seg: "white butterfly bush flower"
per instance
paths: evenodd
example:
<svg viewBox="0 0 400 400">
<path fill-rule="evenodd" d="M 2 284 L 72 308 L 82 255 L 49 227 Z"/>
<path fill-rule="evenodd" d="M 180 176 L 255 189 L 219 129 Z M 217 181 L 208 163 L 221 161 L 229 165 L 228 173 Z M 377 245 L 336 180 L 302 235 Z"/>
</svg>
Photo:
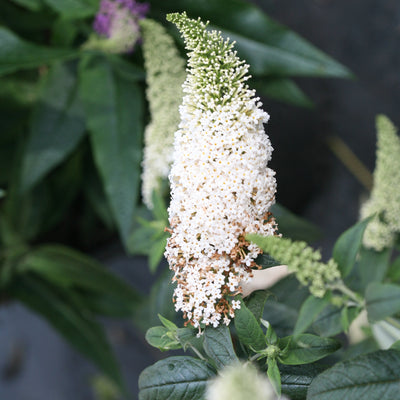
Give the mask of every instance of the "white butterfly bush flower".
<svg viewBox="0 0 400 400">
<path fill-rule="evenodd" d="M 144 60 L 147 74 L 146 78 L 148 86 L 146 92 L 150 107 L 151 119 L 145 130 L 145 141 L 142 180 L 142 192 L 143 200 L 148 208 L 153 209 L 152 196 L 153 190 L 159 190 L 162 179 L 168 178 L 172 161 L 174 134 L 178 127 L 179 121 L 179 106 L 182 101 L 182 85 L 186 76 L 184 60 L 180 56 L 173 40 L 164 27 L 155 21 L 148 19 L 144 19 L 140 23 L 142 30 Z"/>
<path fill-rule="evenodd" d="M 240 303 L 232 298 L 242 291 L 241 284 L 249 281 L 252 277 L 252 268 L 256 267 L 255 258 L 262 252 L 259 247 L 245 240 L 246 233 L 257 233 L 263 235 L 274 235 L 277 228 L 275 221 L 269 210 L 275 199 L 276 186 L 275 173 L 267 167 L 273 149 L 263 127 L 269 118 L 255 94 L 246 84 L 249 66 L 239 59 L 233 49 L 234 43 L 224 40 L 219 32 L 206 30 L 206 24 L 199 20 L 190 20 L 185 13 L 168 15 L 167 19 L 176 24 L 184 38 L 189 57 L 186 81 L 183 86 L 184 96 L 180 111 L 181 120 L 179 130 L 175 133 L 174 160 L 170 175 L 171 199 L 169 210 L 170 234 L 165 253 L 177 284 L 174 294 L 175 308 L 182 311 L 188 322 L 199 328 L 200 324 L 217 326 L 222 322 L 228 325 Z"/>
</svg>

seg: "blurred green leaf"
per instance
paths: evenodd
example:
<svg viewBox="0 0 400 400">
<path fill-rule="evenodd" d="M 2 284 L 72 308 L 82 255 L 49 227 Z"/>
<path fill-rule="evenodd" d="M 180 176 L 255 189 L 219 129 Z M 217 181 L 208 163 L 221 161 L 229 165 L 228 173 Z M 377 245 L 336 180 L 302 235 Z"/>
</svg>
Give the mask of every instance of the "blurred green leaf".
<svg viewBox="0 0 400 400">
<path fill-rule="evenodd" d="M 371 217 L 356 224 L 348 229 L 343 233 L 339 237 L 336 242 L 333 249 L 333 256 L 334 260 L 338 263 L 339 269 L 343 278 L 349 275 L 355 263 L 357 255 L 360 249 L 364 232 L 368 224 L 371 219 Z"/>
<path fill-rule="evenodd" d="M 400 256 L 399 256 L 391 263 L 388 272 L 388 276 L 391 280 L 395 282 L 399 280 L 400 280 Z"/>
<path fill-rule="evenodd" d="M 294 365 L 307 364 L 318 360 L 338 350 L 341 346 L 337 340 L 330 338 L 321 338 L 321 337 L 309 334 L 301 334 L 295 337 L 286 337 L 279 340 L 279 347 L 282 349 L 286 349 L 285 353 L 279 357 L 279 361 L 285 364 Z"/>
<path fill-rule="evenodd" d="M 201 1 L 193 0 L 170 0 L 166 2 L 162 0 L 152 0 L 152 7 L 160 9 L 160 19 L 165 18 L 165 13 L 186 11 L 191 18 L 201 17 L 205 21 L 210 19 L 212 28 L 223 29 L 223 35 L 237 41 L 236 47 L 240 57 L 250 64 L 250 72 L 255 75 L 272 75 L 276 76 L 297 75 L 347 77 L 351 76 L 350 71 L 316 48 L 300 36 L 274 21 L 254 5 L 242 0 L 205 0 Z"/>
<path fill-rule="evenodd" d="M 324 298 L 317 298 L 311 295 L 307 299 L 302 305 L 300 310 L 299 315 L 294 331 L 294 337 L 306 331 L 308 327 L 312 324 L 318 315 L 329 303 L 329 299 L 326 295 Z"/>
<path fill-rule="evenodd" d="M 313 103 L 305 93 L 297 86 L 295 82 L 289 79 L 281 78 L 274 78 L 270 79 L 264 78 L 260 78 L 251 80 L 249 84 L 253 88 L 257 91 L 259 95 L 261 94 L 274 99 L 288 103 L 293 105 L 308 108 L 313 108 Z"/>
<path fill-rule="evenodd" d="M 335 306 L 331 304 L 327 304 L 323 310 L 319 313 L 317 317 L 314 321 L 312 327 L 315 332 L 321 336 L 327 337 L 334 336 L 346 330 L 346 326 L 342 326 L 344 322 L 348 325 L 356 318 L 360 311 L 357 307 L 353 307 L 346 309 L 348 310 L 343 312 L 344 308 Z M 343 321 L 343 313 L 346 312 L 346 321 Z"/>
<path fill-rule="evenodd" d="M 45 65 L 58 60 L 63 60 L 77 55 L 77 51 L 73 49 L 64 49 L 41 46 L 28 42 L 19 38 L 15 34 L 4 27 L 0 27 L 0 75 L 2 75 L 23 69 L 27 69 Z"/>
<path fill-rule="evenodd" d="M 116 221 L 121 237 L 126 245 L 133 224 L 135 211 L 139 196 L 142 132 L 143 94 L 136 83 L 122 78 L 114 73 L 110 64 L 104 57 L 88 55 L 82 61 L 80 66 L 81 88 L 81 94 L 88 123 L 93 151 L 96 165 L 101 175 L 105 191 Z"/>
<path fill-rule="evenodd" d="M 98 9 L 99 5 L 99 0 L 42 0 L 52 8 L 59 13 L 65 18 L 82 18 L 89 17 L 94 15 Z"/>
<path fill-rule="evenodd" d="M 53 67 L 46 78 L 39 102 L 34 111 L 24 153 L 21 174 L 21 191 L 27 191 L 71 153 L 82 139 L 85 131 L 85 122 L 81 103 L 79 99 L 76 75 L 71 65 L 57 63 Z"/>
<path fill-rule="evenodd" d="M 15 3 L 28 9 L 32 11 L 37 11 L 41 9 L 44 3 L 43 4 L 43 0 L 11 0 Z"/>
<path fill-rule="evenodd" d="M 376 282 L 382 282 L 386 275 L 389 265 L 391 253 L 391 249 L 385 249 L 379 252 L 361 246 L 356 262 L 355 266 L 350 275 L 348 276 L 347 281 L 348 285 L 353 289 L 363 294 L 369 283 Z"/>
<path fill-rule="evenodd" d="M 61 333 L 64 337 L 68 341 L 81 352 L 92 360 L 106 374 L 122 387 L 122 379 L 115 359 L 113 355 L 102 328 L 87 312 L 76 307 L 67 290 L 49 285 L 32 275 L 25 274 L 19 276 L 12 287 L 9 290 L 13 297 L 21 301 L 29 308 L 35 311 L 45 317 L 51 325 Z"/>
<path fill-rule="evenodd" d="M 385 284 L 374 282 L 367 286 L 365 294 L 366 307 L 369 321 L 378 321 L 400 312 L 400 285 L 390 284 Z"/>
<path fill-rule="evenodd" d="M 228 365 L 239 361 L 235 353 L 232 342 L 229 328 L 225 324 L 221 324 L 216 328 L 209 326 L 205 328 L 204 335 L 204 349 L 206 353 L 216 365 L 217 369 L 221 369 Z"/>
<path fill-rule="evenodd" d="M 33 250 L 24 258 L 21 269 L 25 271 L 32 271 L 41 276 L 55 285 L 66 288 L 82 289 L 95 292 L 101 294 L 108 294 L 132 304 L 136 304 L 140 298 L 136 292 L 119 278 L 110 272 L 102 265 L 92 258 L 82 253 L 61 245 L 45 245 Z"/>
<path fill-rule="evenodd" d="M 157 362 L 144 370 L 139 377 L 139 400 L 165 400 L 170 399 L 203 400 L 208 380 L 216 374 L 211 365 L 202 360 L 186 356 L 176 356 L 167 358 Z"/>
<path fill-rule="evenodd" d="M 389 350 L 387 351 L 379 351 L 359 356 L 353 359 L 337 363 L 331 368 L 322 373 L 313 380 L 308 391 L 307 396 L 307 400 L 335 400 L 368 398 L 368 400 L 392 400 L 398 398 L 400 381 L 399 371 L 400 369 L 400 352 L 396 350 Z"/>
<path fill-rule="evenodd" d="M 150 271 L 154 273 L 155 272 L 163 257 L 165 251 L 167 240 L 168 235 L 164 233 L 163 237 L 151 244 L 150 248 L 149 259 L 149 263 Z"/>
<path fill-rule="evenodd" d="M 276 219 L 278 223 L 279 232 L 283 234 L 283 236 L 291 238 L 293 240 L 302 240 L 307 242 L 311 242 L 316 240 L 321 237 L 321 232 L 319 228 L 313 224 L 302 218 L 296 215 L 281 205 L 276 203 L 271 207 L 271 211 Z"/>
</svg>

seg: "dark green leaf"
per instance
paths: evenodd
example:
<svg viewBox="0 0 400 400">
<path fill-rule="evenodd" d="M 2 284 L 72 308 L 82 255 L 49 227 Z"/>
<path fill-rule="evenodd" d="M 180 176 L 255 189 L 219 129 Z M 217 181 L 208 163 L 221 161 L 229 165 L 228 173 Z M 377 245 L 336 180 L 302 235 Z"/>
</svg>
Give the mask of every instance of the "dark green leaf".
<svg viewBox="0 0 400 400">
<path fill-rule="evenodd" d="M 257 320 L 253 314 L 246 306 L 241 299 L 241 305 L 240 309 L 235 310 L 235 314 L 234 323 L 238 336 L 241 342 L 246 345 L 257 351 L 265 349 L 266 345 L 266 341 L 262 330 Z"/>
<path fill-rule="evenodd" d="M 371 283 L 367 288 L 365 294 L 365 298 L 368 317 L 369 321 L 378 321 L 394 314 L 400 312 L 400 285 L 391 284 Z"/>
<path fill-rule="evenodd" d="M 302 240 L 307 242 L 311 242 L 316 240 L 321 237 L 321 232 L 319 228 L 315 225 L 300 217 L 296 215 L 286 208 L 279 204 L 275 203 L 271 208 L 271 211 L 278 222 L 279 232 L 283 234 L 283 236 L 291 238 L 293 240 Z"/>
<path fill-rule="evenodd" d="M 83 313 L 80 308 L 75 307 L 73 297 L 69 297 L 69 292 L 60 288 L 56 289 L 37 278 L 27 274 L 18 277 L 18 281 L 11 287 L 11 292 L 13 297 L 21 301 L 28 307 L 45 317 L 52 326 L 56 329 L 75 347 L 94 362 L 111 378 L 116 382 L 121 385 L 121 378 L 118 367 L 104 333 L 100 325 L 86 313 Z"/>
<path fill-rule="evenodd" d="M 104 187 L 122 238 L 126 244 L 133 223 L 135 209 L 139 196 L 140 171 L 142 134 L 142 93 L 136 83 L 122 78 L 114 73 L 111 66 L 107 60 L 98 56 L 88 56 L 83 61 L 80 66 L 81 78 L 81 94 L 88 123 L 95 161 L 103 181 Z"/>
<path fill-rule="evenodd" d="M 288 103 L 297 106 L 308 108 L 313 108 L 313 103 L 309 98 L 292 80 L 283 78 L 277 78 L 269 79 L 265 78 L 251 81 L 250 82 L 251 87 L 255 88 L 258 93 L 274 99 Z"/>
<path fill-rule="evenodd" d="M 268 321 L 273 327 L 279 337 L 286 336 L 292 334 L 298 315 L 297 310 L 283 303 L 273 300 L 273 298 L 270 298 L 267 303 L 264 309 L 263 315 L 263 319 Z"/>
<path fill-rule="evenodd" d="M 296 337 L 286 337 L 279 340 L 279 347 L 282 349 L 286 349 L 285 353 L 279 357 L 279 361 L 284 364 L 295 365 L 311 363 L 320 359 L 334 352 L 340 348 L 340 344 L 337 340 L 329 338 L 321 338 L 321 337 L 309 334 L 301 334 Z"/>
<path fill-rule="evenodd" d="M 28 9 L 32 11 L 36 11 L 40 10 L 43 5 L 43 1 L 41 0 L 11 0 L 15 3 L 27 8 Z"/>
<path fill-rule="evenodd" d="M 291 75 L 303 75 L 349 77 L 350 73 L 347 69 L 314 47 L 298 35 L 272 20 L 254 5 L 242 0 L 221 0 L 217 2 L 212 0 L 194 1 L 180 0 L 171 0 L 167 2 L 160 0 L 155 0 L 151 4 L 161 9 L 161 16 L 168 12 L 187 11 L 190 17 L 195 18 L 199 16 L 205 20 L 210 20 L 212 27 L 223 30 L 223 34 L 238 42 L 236 46 L 240 57 L 244 59 L 250 64 L 252 74 L 257 75 L 270 74 L 280 76 Z"/>
<path fill-rule="evenodd" d="M 56 11 L 66 18 L 82 18 L 92 16 L 95 14 L 98 9 L 99 5 L 99 0 L 42 0 L 45 2 Z"/>
<path fill-rule="evenodd" d="M 355 399 L 382 400 L 393 400 L 398 398 L 400 383 L 400 352 L 395 350 L 379 351 L 371 353 L 338 363 L 315 378 L 311 384 L 308 391 L 307 400 L 332 400 Z"/>
<path fill-rule="evenodd" d="M 325 369 L 321 366 L 317 364 L 309 364 L 307 365 L 295 366 L 281 365 L 279 366 L 281 378 L 282 392 L 286 395 L 292 400 L 305 400 L 307 392 L 309 386 L 315 377 Z"/>
<path fill-rule="evenodd" d="M 112 66 L 114 71 L 123 78 L 127 80 L 138 81 L 145 79 L 145 72 L 142 67 L 140 67 L 125 60 L 118 55 L 108 54 L 107 57 L 110 62 Z"/>
<path fill-rule="evenodd" d="M 265 303 L 270 293 L 266 290 L 256 290 L 258 291 L 254 291 L 251 295 L 247 297 L 245 302 L 248 309 L 253 313 L 256 318 L 257 321 L 259 321 L 263 314 Z"/>
<path fill-rule="evenodd" d="M 40 100 L 34 111 L 29 134 L 26 145 L 21 174 L 21 191 L 29 190 L 33 186 L 46 174 L 65 159 L 76 147 L 82 138 L 85 130 L 85 123 L 81 104 L 78 97 L 77 88 L 77 81 L 74 71 L 67 64 L 56 64 L 50 71 L 42 91 Z"/>
<path fill-rule="evenodd" d="M 139 296 L 126 284 L 120 279 L 109 272 L 103 266 L 93 259 L 83 254 L 69 248 L 59 245 L 42 246 L 30 252 L 24 259 L 20 269 L 26 271 L 33 271 L 54 284 L 61 287 L 70 288 L 77 288 L 104 294 L 111 295 L 118 299 L 122 299 L 132 304 L 136 304 L 139 300 Z"/>
<path fill-rule="evenodd" d="M 152 346 L 157 348 L 162 351 L 166 351 L 171 350 L 178 349 L 182 347 L 180 343 L 172 336 L 168 328 L 161 326 L 157 326 L 149 329 L 146 333 L 145 338 L 148 343 Z"/>
<path fill-rule="evenodd" d="M 178 328 L 176 334 L 178 339 L 181 344 L 185 352 L 188 348 L 193 348 L 197 349 L 197 351 L 201 353 L 203 349 L 203 338 L 201 337 L 197 337 L 197 335 L 198 331 L 196 329 L 188 327 L 184 327 L 186 328 Z"/>
<path fill-rule="evenodd" d="M 329 299 L 327 295 L 323 298 L 317 298 L 311 295 L 310 295 L 301 307 L 294 331 L 295 336 L 306 331 L 308 327 L 312 324 L 320 312 L 329 304 Z"/>
<path fill-rule="evenodd" d="M 10 31 L 3 27 L 0 27 L 0 75 L 10 73 L 22 69 L 27 69 L 36 67 L 53 62 L 57 60 L 61 60 L 72 57 L 77 54 L 76 50 L 52 48 L 38 45 L 25 41 L 19 38 Z"/>
<path fill-rule="evenodd" d="M 226 366 L 233 363 L 238 361 L 238 359 L 233 348 L 231 337 L 229 329 L 226 325 L 221 324 L 216 328 L 210 327 L 206 327 L 204 334 L 204 349 L 206 353 L 213 361 L 218 369 L 221 369 Z"/>
<path fill-rule="evenodd" d="M 377 252 L 371 249 L 367 249 L 361 246 L 355 267 L 346 280 L 353 289 L 361 293 L 364 292 L 369 283 L 376 282 L 382 282 L 385 276 L 389 266 L 389 262 L 391 253 L 391 249 L 386 249 L 380 252 Z"/>
<path fill-rule="evenodd" d="M 342 277 L 346 277 L 351 271 L 355 263 L 357 255 L 361 246 L 362 239 L 365 229 L 369 222 L 371 218 L 367 218 L 353 226 L 347 230 L 339 237 L 334 246 L 333 253 L 333 258 L 338 264 Z"/>
<path fill-rule="evenodd" d="M 256 258 L 255 262 L 264 269 L 276 266 L 281 265 L 281 263 L 277 261 L 271 256 L 267 254 L 261 254 Z"/>
<path fill-rule="evenodd" d="M 281 394 L 281 378 L 279 369 L 275 358 L 268 358 L 267 361 L 268 368 L 267 373 L 269 379 L 277 395 L 280 396 Z"/>
<path fill-rule="evenodd" d="M 169 399 L 184 400 L 203 400 L 208 378 L 209 379 L 214 376 L 215 372 L 209 364 L 204 361 L 185 356 L 181 357 L 170 357 L 160 361 L 145 369 L 141 374 L 139 378 L 139 400 L 165 400 Z"/>
<path fill-rule="evenodd" d="M 337 335 L 345 330 L 342 324 L 342 318 L 343 308 L 337 307 L 331 304 L 327 304 L 326 306 L 320 313 L 313 323 L 312 327 L 314 331 L 320 335 L 325 337 Z M 347 320 L 349 324 L 354 320 L 359 313 L 359 309 L 355 307 L 350 307 L 352 308 L 348 308 L 347 315 Z"/>
<path fill-rule="evenodd" d="M 399 281 L 400 279 L 400 257 L 397 257 L 391 265 L 390 265 L 388 273 L 388 277 L 393 281 Z"/>
</svg>

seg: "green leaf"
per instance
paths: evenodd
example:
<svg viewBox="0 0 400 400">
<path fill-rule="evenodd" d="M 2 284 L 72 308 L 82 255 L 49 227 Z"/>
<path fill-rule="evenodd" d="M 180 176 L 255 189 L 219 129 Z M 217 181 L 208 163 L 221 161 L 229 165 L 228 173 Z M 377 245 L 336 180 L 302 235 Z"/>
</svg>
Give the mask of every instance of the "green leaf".
<svg viewBox="0 0 400 400">
<path fill-rule="evenodd" d="M 342 324 L 343 320 L 343 308 L 337 307 L 331 304 L 327 304 L 326 306 L 320 313 L 313 323 L 312 327 L 315 332 L 322 336 L 328 337 L 336 335 L 346 330 Z M 357 307 L 352 307 L 347 309 L 347 323 L 350 324 L 356 317 L 360 311 Z"/>
<path fill-rule="evenodd" d="M 338 264 L 342 277 L 346 277 L 351 271 L 355 263 L 357 255 L 361 246 L 362 239 L 365 229 L 369 222 L 371 217 L 358 223 L 347 230 L 339 237 L 334 246 L 333 253 L 333 258 Z"/>
<path fill-rule="evenodd" d="M 279 357 L 279 361 L 284 364 L 295 365 L 311 363 L 320 359 L 334 352 L 340 348 L 340 344 L 337 340 L 330 338 L 321 338 L 321 337 L 309 334 L 301 334 L 296 337 L 286 337 L 279 340 L 279 347 L 282 349 L 286 349 L 284 353 Z"/>
<path fill-rule="evenodd" d="M 241 342 L 247 346 L 257 351 L 265 349 L 266 345 L 266 341 L 262 330 L 257 320 L 251 311 L 246 307 L 245 303 L 241 299 L 241 305 L 240 309 L 235 310 L 235 314 L 234 323 L 238 336 Z"/>
<path fill-rule="evenodd" d="M 391 253 L 391 249 L 386 249 L 380 252 L 378 252 L 361 246 L 355 267 L 347 280 L 352 288 L 362 293 L 364 292 L 369 283 L 376 282 L 382 282 L 385 276 L 389 266 L 390 257 Z"/>
<path fill-rule="evenodd" d="M 226 366 L 233 363 L 239 361 L 235 353 L 233 346 L 229 329 L 226 325 L 221 324 L 216 328 L 210 327 L 206 327 L 204 334 L 204 349 L 206 353 L 214 362 L 218 370 Z"/>
<path fill-rule="evenodd" d="M 164 234 L 162 238 L 157 240 L 153 243 L 151 244 L 149 258 L 149 263 L 150 271 L 154 273 L 163 258 L 167 242 L 167 234 Z"/>
<path fill-rule="evenodd" d="M 392 344 L 391 348 L 392 350 L 396 350 L 400 351 L 400 340 L 396 341 L 396 342 Z"/>
<path fill-rule="evenodd" d="M 338 363 L 315 378 L 311 384 L 308 391 L 307 400 L 330 400 L 359 399 L 366 398 L 369 400 L 392 400 L 398 398 L 400 383 L 400 352 L 395 350 L 388 350 L 371 353 Z"/>
<path fill-rule="evenodd" d="M 305 365 L 296 366 L 288 365 L 281 365 L 279 366 L 281 378 L 281 386 L 283 394 L 287 395 L 292 400 L 305 400 L 307 392 L 309 386 L 315 377 L 325 369 L 321 366 L 317 364 L 307 364 Z"/>
<path fill-rule="evenodd" d="M 26 191 L 36 184 L 39 180 L 60 163 L 74 150 L 83 137 L 85 130 L 85 123 L 81 104 L 78 97 L 77 88 L 77 81 L 74 71 L 68 65 L 57 63 L 49 72 L 38 103 L 34 111 L 23 157 L 23 162 L 21 174 L 21 190 Z"/>
<path fill-rule="evenodd" d="M 184 351 L 185 351 L 189 348 L 194 348 L 200 353 L 202 352 L 203 348 L 203 338 L 201 337 L 197 337 L 197 335 L 198 331 L 195 329 L 191 327 L 186 327 L 184 328 L 178 328 L 176 334 L 177 338 L 181 344 Z"/>
<path fill-rule="evenodd" d="M 69 288 L 78 288 L 82 290 L 91 291 L 96 293 L 109 295 L 133 305 L 137 304 L 140 298 L 134 290 L 120 279 L 109 272 L 99 263 L 93 259 L 83 254 L 62 245 L 45 245 L 33 250 L 26 255 L 19 268 L 20 271 L 32 271 L 41 276 L 45 279 L 60 287 Z"/>
<path fill-rule="evenodd" d="M 0 75 L 4 75 L 19 70 L 33 68 L 59 60 L 64 60 L 77 55 L 77 51 L 72 49 L 63 49 L 40 46 L 26 41 L 19 38 L 15 34 L 3 27 L 0 27 Z"/>
<path fill-rule="evenodd" d="M 268 321 L 273 327 L 279 337 L 287 336 L 293 333 L 293 330 L 298 317 L 298 313 L 297 310 L 291 307 L 286 304 L 276 301 L 272 298 L 270 298 L 263 312 L 263 319 Z"/>
<path fill-rule="evenodd" d="M 166 328 L 170 331 L 171 331 L 175 332 L 178 328 L 176 324 L 164 317 L 160 314 L 158 314 L 158 318 L 159 318 L 161 322 L 164 326 Z"/>
<path fill-rule="evenodd" d="M 56 11 L 66 18 L 82 18 L 89 17 L 94 15 L 98 9 L 99 5 L 99 0 L 43 0 L 47 4 Z"/>
<path fill-rule="evenodd" d="M 32 11 L 37 11 L 41 9 L 43 5 L 43 1 L 41 0 L 11 0 L 15 3 L 27 8 L 28 9 Z"/>
<path fill-rule="evenodd" d="M 274 21 L 255 6 L 245 1 L 239 0 L 221 0 L 217 2 L 212 0 L 194 1 L 180 0 L 171 0 L 167 2 L 160 0 L 154 0 L 152 3 L 153 7 L 158 7 L 163 13 L 170 12 L 187 11 L 188 15 L 195 18 L 200 17 L 204 20 L 210 20 L 213 28 L 222 29 L 225 36 L 237 41 L 238 54 L 250 64 L 252 75 L 264 75 L 268 74 L 276 76 L 297 75 L 351 77 L 349 70 L 348 70 L 295 33 Z"/>
<path fill-rule="evenodd" d="M 323 298 L 317 298 L 311 295 L 307 299 L 302 305 L 299 314 L 295 327 L 293 335 L 296 336 L 306 331 L 308 327 L 312 324 L 320 312 L 329 304 L 329 299 L 327 295 Z"/>
<path fill-rule="evenodd" d="M 372 324 L 371 328 L 374 338 L 378 344 L 379 349 L 387 349 L 391 347 L 394 343 L 400 340 L 400 328 L 399 330 L 400 322 L 398 319 L 393 318 L 389 318 L 386 320 L 382 320 Z"/>
<path fill-rule="evenodd" d="M 247 307 L 254 315 L 255 316 L 257 321 L 259 321 L 263 314 L 265 303 L 267 299 L 270 294 L 267 290 L 256 290 L 258 291 L 254 291 L 251 295 L 247 297 L 245 302 Z"/>
<path fill-rule="evenodd" d="M 213 368 L 206 362 L 192 357 L 184 356 L 176 356 L 167 358 L 157 362 L 143 371 L 139 377 L 139 400 L 161 400 L 174 399 L 179 400 L 203 400 L 208 379 L 215 375 Z"/>
<path fill-rule="evenodd" d="M 391 284 L 371 283 L 367 288 L 365 294 L 366 307 L 368 315 L 368 319 L 371 321 L 378 321 L 400 312 L 400 285 Z"/>
<path fill-rule="evenodd" d="M 182 347 L 175 337 L 171 336 L 171 332 L 168 328 L 161 326 L 157 326 L 149 329 L 146 333 L 145 338 L 148 343 L 152 346 L 157 348 L 162 351 L 166 351 L 171 350 L 178 349 Z"/>
<path fill-rule="evenodd" d="M 105 373 L 118 384 L 123 385 L 117 364 L 102 328 L 87 312 L 75 306 L 73 299 L 68 291 L 49 285 L 37 278 L 27 274 L 18 277 L 18 279 L 10 289 L 11 294 L 17 299 L 24 303 L 27 307 L 39 313 L 75 347 L 83 354 L 92 360 Z"/>
<path fill-rule="evenodd" d="M 142 131 L 143 95 L 136 83 L 122 78 L 114 73 L 112 67 L 105 58 L 87 55 L 83 60 L 80 66 L 81 84 L 81 94 L 86 114 L 95 161 L 103 181 L 104 187 L 120 233 L 125 245 L 132 227 L 136 205 L 139 195 Z"/>
<path fill-rule="evenodd" d="M 321 237 L 321 232 L 319 228 L 315 225 L 304 219 L 296 215 L 286 208 L 279 204 L 275 203 L 271 208 L 271 211 L 277 220 L 279 228 L 279 232 L 283 234 L 283 236 L 291 238 L 293 240 L 302 240 L 307 242 L 311 242 L 316 240 Z"/>
<path fill-rule="evenodd" d="M 275 358 L 268 358 L 267 361 L 268 368 L 267 373 L 269 379 L 277 395 L 280 396 L 281 394 L 281 377 L 279 369 Z"/>
<path fill-rule="evenodd" d="M 292 80 L 283 78 L 274 78 L 270 79 L 264 78 L 266 79 L 257 79 L 250 82 L 251 87 L 256 89 L 257 92 L 271 98 L 291 104 L 297 106 L 308 108 L 313 108 L 313 102 L 309 98 Z"/>
<path fill-rule="evenodd" d="M 398 257 L 397 257 L 389 267 L 388 276 L 389 277 L 391 281 L 399 281 L 400 279 L 400 256 Z"/>
</svg>

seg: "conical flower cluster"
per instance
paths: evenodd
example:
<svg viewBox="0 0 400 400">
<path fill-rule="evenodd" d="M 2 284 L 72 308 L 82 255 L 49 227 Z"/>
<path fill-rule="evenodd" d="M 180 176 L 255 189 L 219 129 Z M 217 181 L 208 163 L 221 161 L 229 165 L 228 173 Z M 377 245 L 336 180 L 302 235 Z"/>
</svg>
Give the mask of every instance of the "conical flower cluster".
<svg viewBox="0 0 400 400">
<path fill-rule="evenodd" d="M 183 86 L 184 94 L 183 103 L 180 109 L 181 122 L 175 135 L 174 152 L 174 162 L 170 173 L 171 195 L 169 218 L 171 235 L 165 253 L 177 283 L 174 297 L 176 310 L 182 310 L 186 319 L 197 328 L 201 324 L 218 326 L 220 322 L 229 323 L 239 305 L 231 296 L 241 292 L 241 282 L 245 282 L 252 278 L 252 268 L 256 266 L 254 260 L 261 251 L 257 246 L 245 240 L 246 233 L 257 233 L 263 235 L 275 235 L 276 224 L 269 211 L 274 202 L 276 189 L 275 172 L 266 167 L 273 150 L 263 126 L 270 116 L 260 108 L 261 104 L 245 83 L 248 78 L 248 66 L 237 57 L 229 40 L 224 40 L 219 32 L 206 30 L 206 25 L 199 20 L 191 20 L 184 14 L 169 14 L 168 19 L 176 24 L 184 38 L 189 57 L 187 78 Z"/>
<path fill-rule="evenodd" d="M 142 181 L 142 194 L 144 202 L 148 208 L 153 209 L 152 192 L 160 188 L 161 180 L 167 178 L 169 173 L 172 162 L 174 134 L 178 127 L 179 121 L 179 106 L 183 98 L 182 85 L 186 76 L 185 63 L 179 54 L 172 38 L 168 34 L 163 26 L 155 21 L 145 18 L 141 23 L 143 43 L 143 52 L 146 70 L 147 92 L 146 92 L 150 107 L 151 119 L 145 130 L 145 140 Z"/>
<path fill-rule="evenodd" d="M 400 138 L 397 134 L 396 129 L 387 117 L 381 115 L 377 117 L 377 150 L 376 167 L 374 173 L 374 183 L 370 198 L 361 209 L 361 217 L 365 218 L 371 215 L 376 214 L 372 221 L 368 224 L 364 235 L 363 242 L 366 247 L 379 251 L 392 246 L 396 235 L 400 233 Z"/>
</svg>

